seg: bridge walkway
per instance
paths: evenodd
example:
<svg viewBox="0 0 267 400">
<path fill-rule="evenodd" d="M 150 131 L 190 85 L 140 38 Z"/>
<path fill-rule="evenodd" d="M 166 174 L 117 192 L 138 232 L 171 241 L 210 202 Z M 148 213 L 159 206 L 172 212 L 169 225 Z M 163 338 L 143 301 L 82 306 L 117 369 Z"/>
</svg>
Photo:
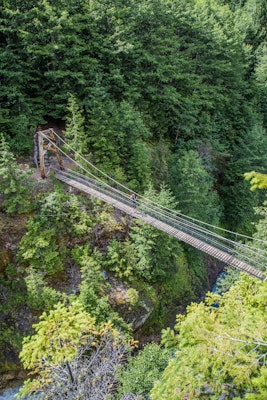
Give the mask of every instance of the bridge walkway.
<svg viewBox="0 0 267 400">
<path fill-rule="evenodd" d="M 56 169 L 54 171 L 57 179 L 79 190 L 103 201 L 126 213 L 134 218 L 137 218 L 158 229 L 208 254 L 230 266 L 245 272 L 262 280 L 266 279 L 264 273 L 260 270 L 252 266 L 229 253 L 218 248 L 194 236 L 167 223 L 158 218 L 157 215 L 149 215 L 143 207 L 134 208 L 130 198 L 128 200 L 121 196 L 100 186 L 99 183 L 93 181 L 82 175 L 77 176 L 70 171 L 63 171 Z"/>
</svg>

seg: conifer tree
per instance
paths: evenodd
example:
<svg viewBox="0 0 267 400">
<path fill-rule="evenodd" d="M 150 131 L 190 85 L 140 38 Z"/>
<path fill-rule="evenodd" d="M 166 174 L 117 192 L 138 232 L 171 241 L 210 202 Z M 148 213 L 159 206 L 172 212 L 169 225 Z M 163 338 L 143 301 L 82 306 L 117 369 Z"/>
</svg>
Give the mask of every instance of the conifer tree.
<svg viewBox="0 0 267 400">
<path fill-rule="evenodd" d="M 67 305 L 58 302 L 51 311 L 43 313 L 38 323 L 33 326 L 35 330 L 34 334 L 24 338 L 20 358 L 25 368 L 35 372 L 35 379 L 25 381 L 20 393 L 22 397 L 26 395 L 42 391 L 47 399 L 69 399 L 80 398 L 96 400 L 103 398 L 114 392 L 117 379 L 117 372 L 123 360 L 124 355 L 128 353 L 131 347 L 122 334 L 114 329 L 111 323 L 104 323 L 97 325 L 95 319 L 85 311 L 80 302 L 76 300 Z"/>
<path fill-rule="evenodd" d="M 62 293 L 58 292 L 47 284 L 42 273 L 31 268 L 28 275 L 25 279 L 27 290 L 27 302 L 30 307 L 36 310 L 48 311 L 52 309 L 54 305 L 60 301 L 64 301 L 64 296 Z"/>
<path fill-rule="evenodd" d="M 41 229 L 41 224 L 30 219 L 27 226 L 27 231 L 20 241 L 18 257 L 24 263 L 34 269 L 40 271 L 46 275 L 52 275 L 63 268 L 63 266 L 60 246 L 56 242 L 56 232 L 55 228 Z"/>
<path fill-rule="evenodd" d="M 180 209 L 182 213 L 190 217 L 198 219 L 215 225 L 219 223 L 220 213 L 219 198 L 217 193 L 213 188 L 213 180 L 212 175 L 208 173 L 205 169 L 201 159 L 196 151 L 190 149 L 189 151 L 179 152 L 172 157 L 170 170 L 171 172 L 171 188 L 179 204 Z"/>
<path fill-rule="evenodd" d="M 176 339 L 175 355 L 170 361 L 162 377 L 155 385 L 151 392 L 151 399 L 156 400 L 172 400 L 181 399 L 186 397 L 196 399 L 201 398 L 214 399 L 219 397 L 241 399 L 255 399 L 263 400 L 266 395 L 266 337 L 267 332 L 266 319 L 266 280 L 262 282 L 243 274 L 241 279 L 223 296 L 212 294 L 208 295 L 204 303 L 188 305 L 186 316 L 182 315 L 177 316 L 177 329 L 178 333 Z M 175 342 L 171 336 L 171 343 Z"/>
<path fill-rule="evenodd" d="M 177 272 L 179 261 L 178 261 L 182 251 L 181 247 L 178 241 L 165 233 L 160 231 L 155 228 L 140 221 L 136 221 L 133 227 L 130 235 L 135 247 L 135 257 L 137 257 L 136 270 L 136 275 L 150 282 L 161 282 L 166 280 L 176 272 Z M 154 203 L 156 203 L 171 209 L 175 209 L 177 206 L 175 199 L 171 192 L 166 186 L 162 186 L 160 192 L 156 193 L 151 184 L 143 196 Z M 140 207 L 142 207 L 142 199 L 140 199 Z"/>
<path fill-rule="evenodd" d="M 87 139 L 85 135 L 84 126 L 85 120 L 82 112 L 79 106 L 77 98 L 75 98 L 73 94 L 69 95 L 67 110 L 66 126 L 65 135 L 68 143 L 75 151 L 81 155 L 86 154 L 88 149 L 87 146 Z M 79 161 L 79 157 L 77 157 L 77 161 Z"/>
<path fill-rule="evenodd" d="M 30 196 L 29 195 L 30 181 L 28 177 L 30 171 L 27 168 L 25 171 L 21 169 L 15 160 L 14 156 L 10 150 L 9 146 L 3 134 L 1 134 L 0 137 L 0 192 L 2 192 L 4 196 L 3 204 L 5 208 L 7 213 L 23 213 L 29 211 L 31 208 Z"/>
</svg>

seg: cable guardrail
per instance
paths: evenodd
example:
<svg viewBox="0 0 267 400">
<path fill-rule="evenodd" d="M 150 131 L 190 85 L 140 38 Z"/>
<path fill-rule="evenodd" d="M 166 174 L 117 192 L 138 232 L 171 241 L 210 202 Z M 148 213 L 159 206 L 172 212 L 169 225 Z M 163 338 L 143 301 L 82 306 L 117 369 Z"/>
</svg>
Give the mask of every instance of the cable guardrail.
<svg viewBox="0 0 267 400">
<path fill-rule="evenodd" d="M 192 227 L 192 223 L 188 225 L 187 221 L 177 221 L 172 218 L 169 218 L 163 215 L 156 210 L 149 207 L 144 203 L 141 202 L 139 206 L 138 211 L 146 215 L 148 215 L 166 224 L 203 242 L 203 245 L 208 244 L 235 257 L 240 258 L 240 254 L 232 242 L 229 248 L 229 244 L 225 243 L 225 238 L 218 235 L 212 236 L 213 232 L 208 232 L 209 236 L 204 232 L 199 231 L 199 226 Z M 129 206 L 132 206 L 132 200 L 122 192 L 118 194 L 118 190 L 108 187 L 108 189 L 103 181 L 101 186 L 96 181 L 81 174 L 77 173 L 77 171 L 71 171 L 65 172 L 58 170 L 55 171 L 59 174 L 64 175 L 67 179 L 71 179 L 81 183 L 86 186 L 88 186 L 95 190 L 113 198 L 113 199 Z M 255 264 L 254 259 L 243 254 L 242 258 L 248 262 L 253 265 Z"/>
<path fill-rule="evenodd" d="M 76 151 L 61 137 L 52 129 L 50 128 L 56 137 L 76 155 L 87 164 L 94 170 L 101 174 L 102 176 L 111 181 L 117 186 L 122 188 L 127 191 L 130 191 L 138 195 L 138 197 L 143 199 L 151 204 L 160 208 L 163 210 L 166 210 L 172 213 L 172 214 L 179 215 L 185 219 L 207 226 L 210 228 L 224 232 L 226 234 L 231 234 L 239 237 L 244 239 L 248 239 L 257 242 L 265 243 L 267 247 L 267 241 L 261 240 L 263 239 L 254 238 L 235 232 L 230 231 L 220 227 L 212 225 L 206 222 L 198 220 L 189 216 L 183 214 L 176 210 L 172 210 L 167 207 L 160 205 L 145 197 L 141 195 L 136 192 L 134 192 L 124 185 L 102 171 Z M 75 160 L 71 159 L 66 153 L 62 152 L 80 167 L 82 169 L 99 181 L 103 183 L 104 181 L 82 166 Z M 60 151 L 62 150 L 58 147 L 57 147 Z"/>
<path fill-rule="evenodd" d="M 266 261 L 266 256 L 267 252 L 263 249 L 255 249 L 255 250 L 243 243 L 234 241 L 216 233 L 212 230 L 219 230 L 225 233 L 230 233 L 240 237 L 245 238 L 267 244 L 267 242 L 260 239 L 256 239 L 220 228 L 184 215 L 179 212 L 160 205 L 147 198 L 136 193 L 143 208 L 143 210 L 146 214 L 159 220 L 194 237 L 232 255 L 244 260 L 249 260 L 250 264 L 254 264 L 257 257 L 257 268 L 259 265 L 259 258 L 264 259 L 260 262 Z M 83 184 L 95 185 L 95 189 L 100 191 L 105 189 L 108 195 L 127 205 L 132 204 L 129 195 L 104 181 L 81 165 L 53 142 L 53 145 L 65 156 L 70 160 L 75 163 L 78 168 L 83 170 L 87 174 L 91 175 L 91 179 L 87 176 L 80 174 L 76 171 L 72 170 L 72 177 L 77 180 L 83 179 Z M 128 192 L 135 193 L 100 170 L 78 153 L 76 153 L 84 161 L 111 181 L 118 187 L 122 188 Z M 75 151 L 58 135 L 52 130 L 55 135 L 68 147 L 75 153 Z M 250 253 L 254 255 L 253 259 L 244 253 Z M 210 226 L 210 229 L 203 228 L 203 226 Z M 190 221 L 198 221 L 199 225 Z M 45 136 L 48 141 L 50 141 L 49 137 Z M 241 250 L 241 255 L 239 252 L 237 249 Z"/>
</svg>

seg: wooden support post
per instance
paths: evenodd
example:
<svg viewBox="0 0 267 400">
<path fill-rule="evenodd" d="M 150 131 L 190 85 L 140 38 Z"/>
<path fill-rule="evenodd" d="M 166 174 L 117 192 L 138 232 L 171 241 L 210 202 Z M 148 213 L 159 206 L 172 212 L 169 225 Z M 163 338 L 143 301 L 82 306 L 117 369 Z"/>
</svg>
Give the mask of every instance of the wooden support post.
<svg viewBox="0 0 267 400">
<path fill-rule="evenodd" d="M 56 139 L 55 132 L 50 127 L 50 132 L 49 134 L 50 138 L 53 142 L 51 150 L 56 154 L 57 160 L 59 164 L 61 170 L 64 170 L 63 164 L 62 160 L 61 155 L 57 147 L 56 146 Z"/>
<path fill-rule="evenodd" d="M 38 137 L 39 154 L 39 158 L 40 168 L 41 176 L 44 180 L 46 177 L 45 172 L 44 155 L 43 138 L 41 134 L 39 132 Z"/>
</svg>

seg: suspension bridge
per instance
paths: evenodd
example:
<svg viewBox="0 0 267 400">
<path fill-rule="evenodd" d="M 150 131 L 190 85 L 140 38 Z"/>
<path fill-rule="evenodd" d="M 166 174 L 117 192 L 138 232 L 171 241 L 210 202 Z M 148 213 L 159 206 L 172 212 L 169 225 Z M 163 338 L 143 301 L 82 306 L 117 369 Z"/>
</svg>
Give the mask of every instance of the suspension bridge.
<svg viewBox="0 0 267 400">
<path fill-rule="evenodd" d="M 52 129 L 38 131 L 39 143 L 39 154 L 41 174 L 45 178 L 45 168 L 42 160 L 45 152 L 50 150 L 56 153 L 60 168 L 50 167 L 57 179 L 79 190 L 103 201 L 131 216 L 140 220 L 182 241 L 230 266 L 262 280 L 265 279 L 264 271 L 267 264 L 267 242 L 223 229 L 184 215 L 179 212 L 160 205 L 137 193 L 138 202 L 136 207 L 131 198 L 131 190 L 103 172 L 79 154 L 70 146 Z M 62 155 L 69 160 L 75 168 L 64 168 L 61 159 Z"/>
</svg>

